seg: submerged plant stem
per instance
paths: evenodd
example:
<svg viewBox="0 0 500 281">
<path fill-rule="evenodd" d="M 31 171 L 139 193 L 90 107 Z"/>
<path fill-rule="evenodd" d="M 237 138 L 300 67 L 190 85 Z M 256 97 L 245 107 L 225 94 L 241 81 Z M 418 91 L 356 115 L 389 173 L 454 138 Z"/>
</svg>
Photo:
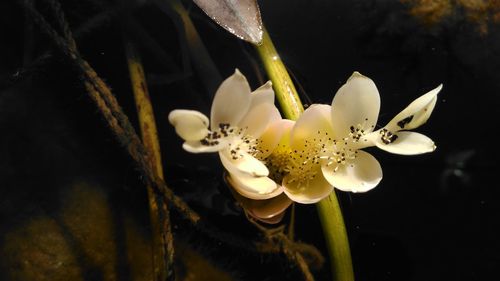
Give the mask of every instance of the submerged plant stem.
<svg viewBox="0 0 500 281">
<path fill-rule="evenodd" d="M 184 47 L 188 49 L 190 57 L 193 60 L 193 64 L 200 77 L 200 78 L 208 93 L 214 93 L 222 81 L 222 78 L 217 67 L 204 44 L 193 22 L 190 17 L 189 12 L 180 0 L 155 0 L 159 8 L 161 9 L 170 16 L 177 28 L 180 35 L 179 39 L 182 47 Z"/>
<path fill-rule="evenodd" d="M 150 183 L 154 187 L 156 192 L 165 200 L 171 203 L 171 207 L 175 208 L 179 213 L 193 225 L 199 226 L 200 216 L 185 203 L 180 197 L 176 196 L 173 192 L 157 174 L 152 169 L 149 159 L 149 153 L 136 133 L 134 128 L 110 89 L 93 68 L 80 54 L 65 18 L 64 14 L 61 9 L 57 18 L 65 29 L 64 37 L 60 35 L 34 7 L 28 5 L 22 0 L 17 0 L 18 4 L 22 6 L 31 15 L 33 20 L 48 37 L 52 40 L 55 45 L 75 66 L 82 78 L 85 87 L 89 96 L 94 103 L 105 120 L 108 126 L 115 136 L 120 145 L 124 147 L 132 159 L 134 160 L 143 176 L 144 181 Z"/>
<path fill-rule="evenodd" d="M 354 276 L 348 238 L 342 214 L 335 192 L 333 190 L 328 197 L 316 204 L 319 216 L 323 230 L 330 258 L 332 274 L 335 281 L 354 281 Z M 264 65 L 266 71 L 273 84 L 277 99 L 281 107 L 285 117 L 292 120 L 297 120 L 304 110 L 292 81 L 272 42 L 267 30 L 264 29 L 262 45 L 255 46 Z"/>
<path fill-rule="evenodd" d="M 274 89 L 279 103 L 286 118 L 293 120 L 297 120 L 298 118 L 304 110 L 304 109 L 298 95 L 293 83 L 285 67 L 276 50 L 266 29 L 264 27 L 262 44 L 256 46 L 257 51 L 264 65 L 266 71 L 273 84 Z"/>
<path fill-rule="evenodd" d="M 335 281 L 354 281 L 354 275 L 347 233 L 335 190 L 330 193 L 330 195 L 316 204 L 320 220 L 324 233 L 327 246 L 329 250 L 331 269 Z"/>
<path fill-rule="evenodd" d="M 164 178 L 158 136 L 153 109 L 148 92 L 143 67 L 139 55 L 133 44 L 124 36 L 125 54 L 126 52 L 128 66 L 141 132 L 142 140 L 146 149 L 149 151 L 151 166 L 155 174 L 162 179 Z M 162 281 L 168 279 L 170 274 L 173 269 L 173 258 L 174 250 L 172 233 L 170 227 L 170 218 L 168 209 L 165 201 L 162 197 L 158 197 L 152 186 L 147 186 L 148 195 L 150 218 L 152 229 L 153 272 L 155 280 Z"/>
</svg>

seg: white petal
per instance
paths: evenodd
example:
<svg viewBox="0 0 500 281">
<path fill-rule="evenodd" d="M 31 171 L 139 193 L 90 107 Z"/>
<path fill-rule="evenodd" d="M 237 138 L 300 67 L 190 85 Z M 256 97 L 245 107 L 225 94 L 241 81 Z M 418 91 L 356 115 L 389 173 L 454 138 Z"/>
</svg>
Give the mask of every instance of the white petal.
<svg viewBox="0 0 500 281">
<path fill-rule="evenodd" d="M 338 135 L 343 137 L 348 135 L 351 131 L 349 127 L 354 126 L 356 129 L 359 124 L 366 133 L 371 132 L 376 124 L 380 108 L 380 97 L 377 87 L 371 79 L 362 75 L 355 71 L 348 80 L 337 92 L 333 99 L 332 104 L 331 115 L 334 132 Z"/>
<path fill-rule="evenodd" d="M 270 125 L 266 131 L 261 135 L 259 139 L 260 141 L 258 147 L 259 152 L 258 157 L 261 159 L 265 159 L 280 145 L 284 147 L 288 147 L 289 145 L 290 132 L 292 129 L 295 122 L 290 120 L 282 119 Z"/>
<path fill-rule="evenodd" d="M 229 175 L 226 179 L 231 186 L 241 195 L 247 198 L 258 200 L 263 200 L 275 197 L 283 192 L 283 188 L 267 177 L 254 177 L 246 175 L 237 174 L 233 174 L 229 173 Z"/>
<path fill-rule="evenodd" d="M 416 128 L 420 126 L 426 122 L 430 116 L 434 108 L 437 101 L 437 95 L 442 88 L 442 84 L 436 88 L 421 96 L 415 100 L 395 117 L 390 121 L 386 127 L 389 131 L 410 130 Z"/>
<path fill-rule="evenodd" d="M 177 134 L 182 138 L 187 141 L 195 141 L 200 140 L 207 136 L 209 132 L 208 128 L 209 122 L 208 118 L 200 112 L 192 110 L 174 110 L 168 114 L 168 118 L 169 122 L 174 126 Z"/>
<path fill-rule="evenodd" d="M 365 192 L 373 188 L 378 185 L 382 178 L 382 170 L 378 161 L 370 154 L 360 150 L 358 150 L 355 159 L 343 165 L 339 165 L 337 170 L 335 165 L 323 166 L 322 167 L 323 174 L 327 181 L 336 188 L 343 191 L 358 192 Z"/>
<path fill-rule="evenodd" d="M 301 183 L 299 186 L 299 181 L 293 178 L 289 175 L 285 176 L 282 183 L 284 190 L 285 194 L 292 200 L 299 203 L 306 204 L 310 204 L 318 202 L 327 196 L 332 192 L 333 188 L 331 184 L 325 180 L 319 168 L 314 178 L 306 183 Z"/>
<path fill-rule="evenodd" d="M 253 107 L 259 104 L 263 103 L 274 104 L 275 95 L 272 86 L 272 82 L 268 81 L 260 87 L 251 93 L 251 103 L 250 107 Z"/>
<path fill-rule="evenodd" d="M 211 111 L 211 127 L 213 131 L 219 128 L 219 124 L 224 123 L 228 123 L 233 126 L 239 122 L 248 111 L 251 99 L 250 96 L 251 91 L 246 78 L 236 69 L 235 73 L 224 81 L 223 82 L 218 89 L 213 100 Z"/>
<path fill-rule="evenodd" d="M 217 145 L 205 145 L 203 144 L 199 141 L 187 141 L 183 143 L 182 147 L 187 151 L 193 153 L 204 153 L 215 152 L 219 151 L 224 148 L 228 145 L 225 141 L 225 140 L 221 139 Z"/>
<path fill-rule="evenodd" d="M 436 147 L 434 143 L 431 139 L 424 135 L 419 133 L 413 132 L 402 131 L 396 133 L 398 139 L 388 144 L 383 143 L 379 137 L 376 142 L 377 147 L 391 153 L 399 154 L 404 155 L 414 155 L 426 153 L 434 151 Z"/>
<path fill-rule="evenodd" d="M 267 167 L 260 161 L 251 155 L 243 151 L 239 152 L 237 159 L 233 159 L 230 153 L 230 149 L 225 149 L 221 151 L 220 150 L 219 154 L 221 161 L 223 165 L 231 174 L 252 176 L 257 177 L 267 177 L 269 174 Z"/>
<path fill-rule="evenodd" d="M 249 109 L 249 111 L 237 125 L 240 128 L 245 130 L 244 133 L 256 138 L 260 137 L 270 124 L 280 119 L 281 119 L 280 114 L 278 110 L 274 104 L 265 103 L 261 103 L 254 107 Z"/>
<path fill-rule="evenodd" d="M 329 105 L 319 104 L 314 104 L 307 108 L 295 123 L 290 135 L 290 146 L 295 150 L 303 150 L 306 144 L 305 140 L 311 141 L 315 138 L 330 138 L 334 139 L 334 133 L 332 130 L 332 125 L 330 112 L 331 108 Z"/>
</svg>

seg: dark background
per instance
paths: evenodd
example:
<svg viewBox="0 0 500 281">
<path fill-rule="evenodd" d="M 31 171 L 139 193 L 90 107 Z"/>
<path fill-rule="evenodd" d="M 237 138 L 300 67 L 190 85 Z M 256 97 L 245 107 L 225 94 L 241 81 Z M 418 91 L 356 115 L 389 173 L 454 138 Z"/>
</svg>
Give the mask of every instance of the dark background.
<svg viewBox="0 0 500 281">
<path fill-rule="evenodd" d="M 357 280 L 406 280 L 417 281 L 448 280 L 499 280 L 500 252 L 500 194 L 497 181 L 498 108 L 500 104 L 500 50 L 499 23 L 487 22 L 487 32 L 460 7 L 438 21 L 430 23 L 410 13 L 411 5 L 393 1 L 328 1 L 275 0 L 259 2 L 263 20 L 283 60 L 295 78 L 304 102 L 330 103 L 336 91 L 355 70 L 374 79 L 381 94 L 382 105 L 379 123 L 384 124 L 417 97 L 440 84 L 444 86 L 431 119 L 419 131 L 431 137 L 438 147 L 434 153 L 408 157 L 371 150 L 383 166 L 384 176 L 380 186 L 365 194 L 338 193 L 346 221 Z M 117 142 L 87 95 L 75 68 L 29 18 L 18 1 L 1 1 L 0 6 L 0 174 L 0 280 L 103 280 L 132 280 L 141 275 L 125 256 L 124 244 L 147 245 L 148 227 L 147 197 L 134 164 Z M 103 1 L 68 1 L 62 5 L 82 54 L 110 86 L 133 123 L 137 124 L 122 41 L 122 31 L 130 36 L 141 51 L 156 115 L 168 184 L 210 223 L 234 237 L 253 239 L 259 235 L 248 223 L 223 184 L 220 165 L 215 155 L 191 155 L 181 149 L 181 143 L 165 117 L 173 108 L 192 108 L 208 113 L 211 98 L 219 81 L 216 75 L 209 77 L 209 85 L 197 71 L 174 21 L 156 3 L 146 2 L 129 9 L 136 23 L 144 29 L 138 31 L 125 22 L 120 12 L 89 28 L 88 20 L 105 11 L 121 6 Z M 233 243 L 218 240 L 214 235 L 191 227 L 173 212 L 174 233 L 180 242 L 189 244 L 237 280 L 298 280 L 299 275 L 278 257 L 244 253 Z M 186 2 L 198 31 L 222 77 L 228 77 L 237 67 L 247 76 L 253 88 L 259 86 L 259 74 L 263 72 L 253 47 L 235 38 L 212 22 L 192 3 Z M 327 257 L 314 205 L 296 205 L 296 233 L 298 240 L 316 245 Z M 329 280 L 328 267 L 313 272 L 318 280 Z M 41 0 L 35 6 L 44 14 L 51 14 Z M 63 259 L 63 268 L 46 261 Z M 139 240 L 127 240 L 131 229 Z M 117 252 L 115 261 L 108 257 L 113 251 Z"/>
</svg>

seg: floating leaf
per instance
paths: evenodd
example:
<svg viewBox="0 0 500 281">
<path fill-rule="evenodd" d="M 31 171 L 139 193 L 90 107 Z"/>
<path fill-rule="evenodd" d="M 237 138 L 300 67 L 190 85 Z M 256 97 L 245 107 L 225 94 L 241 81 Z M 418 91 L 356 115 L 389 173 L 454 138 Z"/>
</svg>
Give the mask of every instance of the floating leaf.
<svg viewBox="0 0 500 281">
<path fill-rule="evenodd" d="M 263 32 L 262 29 L 262 22 L 258 5 L 256 0 L 194 0 L 195 3 L 210 17 L 217 23 L 224 28 L 239 38 L 255 44 L 261 44 Z"/>
</svg>

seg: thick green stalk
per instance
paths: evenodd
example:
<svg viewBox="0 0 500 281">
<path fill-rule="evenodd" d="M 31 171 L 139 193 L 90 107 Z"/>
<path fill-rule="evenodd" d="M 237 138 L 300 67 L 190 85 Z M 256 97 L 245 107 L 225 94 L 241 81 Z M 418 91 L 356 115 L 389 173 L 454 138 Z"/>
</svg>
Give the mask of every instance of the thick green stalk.
<svg viewBox="0 0 500 281">
<path fill-rule="evenodd" d="M 335 190 L 331 192 L 329 196 L 316 204 L 320 220 L 322 225 L 327 247 L 329 250 L 331 269 L 335 281 L 354 281 L 354 276 L 348 238 L 343 218 Z"/>
<path fill-rule="evenodd" d="M 330 258 L 333 277 L 334 281 L 354 281 L 354 276 L 348 239 L 342 213 L 334 190 L 328 197 L 317 203 L 317 209 L 322 226 Z M 292 81 L 272 42 L 270 37 L 266 30 L 264 30 L 263 40 L 261 45 L 256 46 L 259 55 L 264 65 L 266 71 L 273 84 L 277 99 L 281 107 L 285 117 L 292 120 L 297 120 L 304 110 Z"/>
<path fill-rule="evenodd" d="M 304 110 L 293 83 L 286 69 L 275 48 L 267 31 L 265 29 L 264 31 L 262 43 L 256 47 L 259 55 L 264 65 L 266 71 L 273 84 L 277 99 L 286 118 L 293 120 L 297 120 L 298 118 Z"/>
</svg>

